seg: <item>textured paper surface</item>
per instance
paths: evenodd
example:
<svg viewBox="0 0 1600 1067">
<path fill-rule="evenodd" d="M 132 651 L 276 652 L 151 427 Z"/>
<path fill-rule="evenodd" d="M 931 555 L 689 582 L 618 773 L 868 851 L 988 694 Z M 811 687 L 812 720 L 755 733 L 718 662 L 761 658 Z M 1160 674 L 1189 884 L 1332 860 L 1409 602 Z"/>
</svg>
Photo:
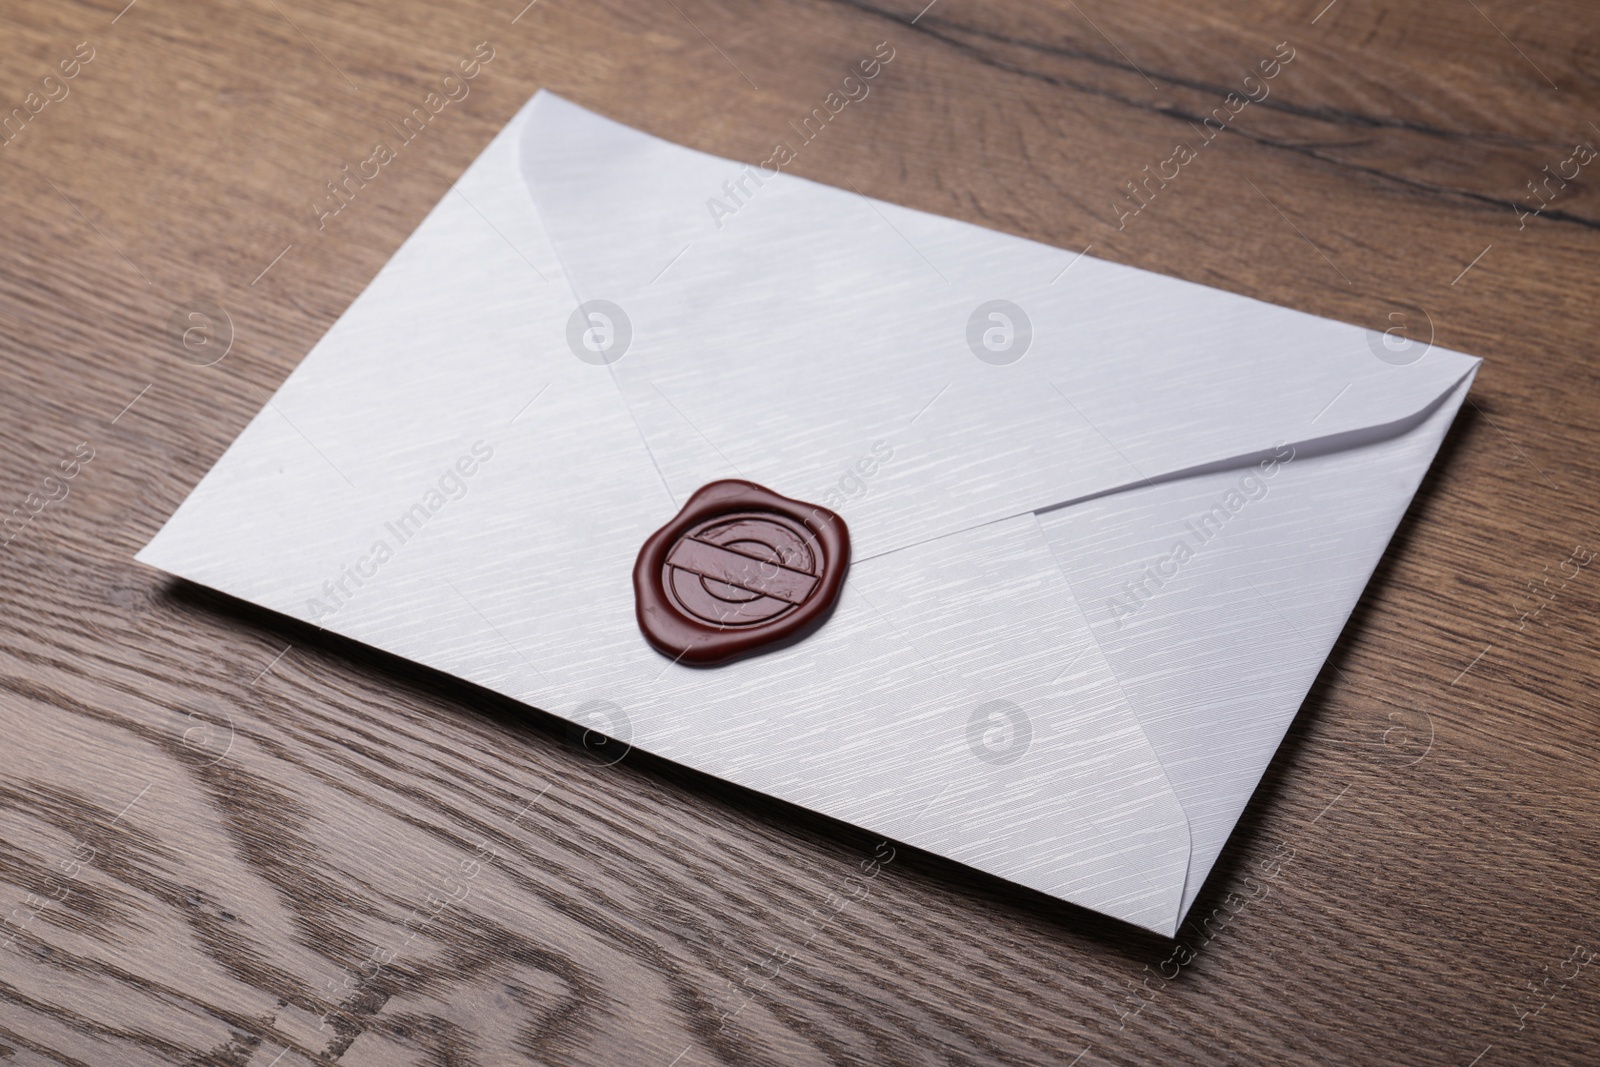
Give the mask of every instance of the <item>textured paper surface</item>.
<svg viewBox="0 0 1600 1067">
<path fill-rule="evenodd" d="M 1347 617 L 1460 404 L 1477 360 L 1435 348 L 1407 367 L 1377 359 L 1369 332 L 778 175 L 719 230 L 703 203 L 739 165 L 666 144 L 541 93 L 509 124 L 302 363 L 139 557 L 149 564 L 472 681 L 686 764 L 1165 934 L 1175 931 Z M 645 645 L 632 616 L 631 567 L 639 546 L 700 483 L 739 475 L 842 511 L 858 554 L 834 617 L 802 644 L 709 671 L 675 665 Z M 1008 366 L 983 361 L 969 341 L 973 310 L 997 298 L 1027 309 L 1029 351 Z M 582 360 L 569 339 L 578 303 L 602 298 L 624 312 L 631 346 L 611 365 Z M 1208 539 L 1185 525 L 1209 512 Z"/>
</svg>

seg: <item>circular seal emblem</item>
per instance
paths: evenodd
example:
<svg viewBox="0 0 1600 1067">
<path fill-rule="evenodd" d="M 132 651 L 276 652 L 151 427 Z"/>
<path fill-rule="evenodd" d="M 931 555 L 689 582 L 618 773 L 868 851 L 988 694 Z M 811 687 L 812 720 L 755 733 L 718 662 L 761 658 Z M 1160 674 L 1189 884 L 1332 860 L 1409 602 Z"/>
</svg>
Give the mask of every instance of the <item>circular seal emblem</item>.
<svg viewBox="0 0 1600 1067">
<path fill-rule="evenodd" d="M 748 481 L 726 480 L 709 483 L 694 493 L 676 517 L 644 542 L 633 575 L 638 623 L 647 640 L 658 650 L 680 662 L 701 666 L 715 665 L 803 638 L 824 621 L 840 593 L 849 562 L 848 530 L 842 518 L 828 509 L 790 499 Z"/>
</svg>

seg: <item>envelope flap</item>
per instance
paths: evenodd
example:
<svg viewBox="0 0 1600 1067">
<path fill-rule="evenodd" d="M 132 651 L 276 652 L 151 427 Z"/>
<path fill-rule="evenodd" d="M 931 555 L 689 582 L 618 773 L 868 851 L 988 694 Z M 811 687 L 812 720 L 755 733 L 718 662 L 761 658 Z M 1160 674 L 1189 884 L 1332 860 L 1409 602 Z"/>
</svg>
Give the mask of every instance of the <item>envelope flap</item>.
<svg viewBox="0 0 1600 1067">
<path fill-rule="evenodd" d="M 1382 334 L 867 198 L 781 172 L 807 145 L 790 128 L 766 165 L 741 165 L 658 140 L 544 93 L 533 108 L 520 145 L 524 177 L 572 285 L 596 326 L 626 334 L 611 369 L 669 489 L 679 500 L 715 477 L 741 476 L 844 513 L 862 559 L 974 526 L 1292 442 L 1384 431 L 1427 409 L 1476 364 L 1474 358 L 1434 347 L 1408 366 L 1386 361 Z"/>
</svg>

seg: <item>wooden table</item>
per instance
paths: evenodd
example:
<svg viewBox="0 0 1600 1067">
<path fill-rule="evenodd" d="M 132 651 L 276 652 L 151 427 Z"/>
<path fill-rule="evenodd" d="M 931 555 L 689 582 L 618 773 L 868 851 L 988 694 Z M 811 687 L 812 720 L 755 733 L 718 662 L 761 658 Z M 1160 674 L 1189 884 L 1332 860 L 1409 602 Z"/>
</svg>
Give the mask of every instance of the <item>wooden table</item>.
<svg viewBox="0 0 1600 1067">
<path fill-rule="evenodd" d="M 1 581 L 0 1061 L 23 1063 L 387 1064 L 1032 1063 L 1592 1064 L 1600 1061 L 1597 713 L 1597 303 L 1600 11 L 1580 0 L 1136 2 L 921 0 L 469 0 L 463 3 L 143 0 L 8 1 L 0 11 L 0 104 L 11 118 L 0 154 L 0 492 L 12 516 Z M 470 687 L 166 579 L 130 558 L 511 114 L 540 86 L 677 142 L 755 162 L 881 41 L 896 51 L 874 88 L 803 151 L 793 170 L 835 185 L 1351 322 L 1417 331 L 1488 360 L 1436 464 L 1175 946 L 1171 943 L 903 848 L 860 895 L 844 889 L 877 844 L 871 836 L 637 754 L 609 767 L 570 742 L 560 723 Z M 462 98 L 332 217 L 326 188 L 481 42 L 494 54 Z M 173 339 L 172 317 L 213 304 L 231 318 L 232 350 L 209 367 Z M 1166 162 L 1214 116 L 1221 129 L 1183 165 Z"/>
</svg>

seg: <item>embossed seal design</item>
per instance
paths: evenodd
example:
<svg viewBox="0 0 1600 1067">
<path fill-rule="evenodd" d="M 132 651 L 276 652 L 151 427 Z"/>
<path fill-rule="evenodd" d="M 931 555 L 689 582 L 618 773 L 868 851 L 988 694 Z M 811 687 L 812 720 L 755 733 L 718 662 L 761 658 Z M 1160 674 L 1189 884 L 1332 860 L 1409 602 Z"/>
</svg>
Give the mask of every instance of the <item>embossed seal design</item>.
<svg viewBox="0 0 1600 1067">
<path fill-rule="evenodd" d="M 694 493 L 676 517 L 644 542 L 633 572 L 637 616 L 642 632 L 656 649 L 680 662 L 700 666 L 715 665 L 803 638 L 824 621 L 840 593 L 849 563 L 849 533 L 843 520 L 831 510 L 787 498 L 743 479 L 709 483 Z"/>
</svg>

